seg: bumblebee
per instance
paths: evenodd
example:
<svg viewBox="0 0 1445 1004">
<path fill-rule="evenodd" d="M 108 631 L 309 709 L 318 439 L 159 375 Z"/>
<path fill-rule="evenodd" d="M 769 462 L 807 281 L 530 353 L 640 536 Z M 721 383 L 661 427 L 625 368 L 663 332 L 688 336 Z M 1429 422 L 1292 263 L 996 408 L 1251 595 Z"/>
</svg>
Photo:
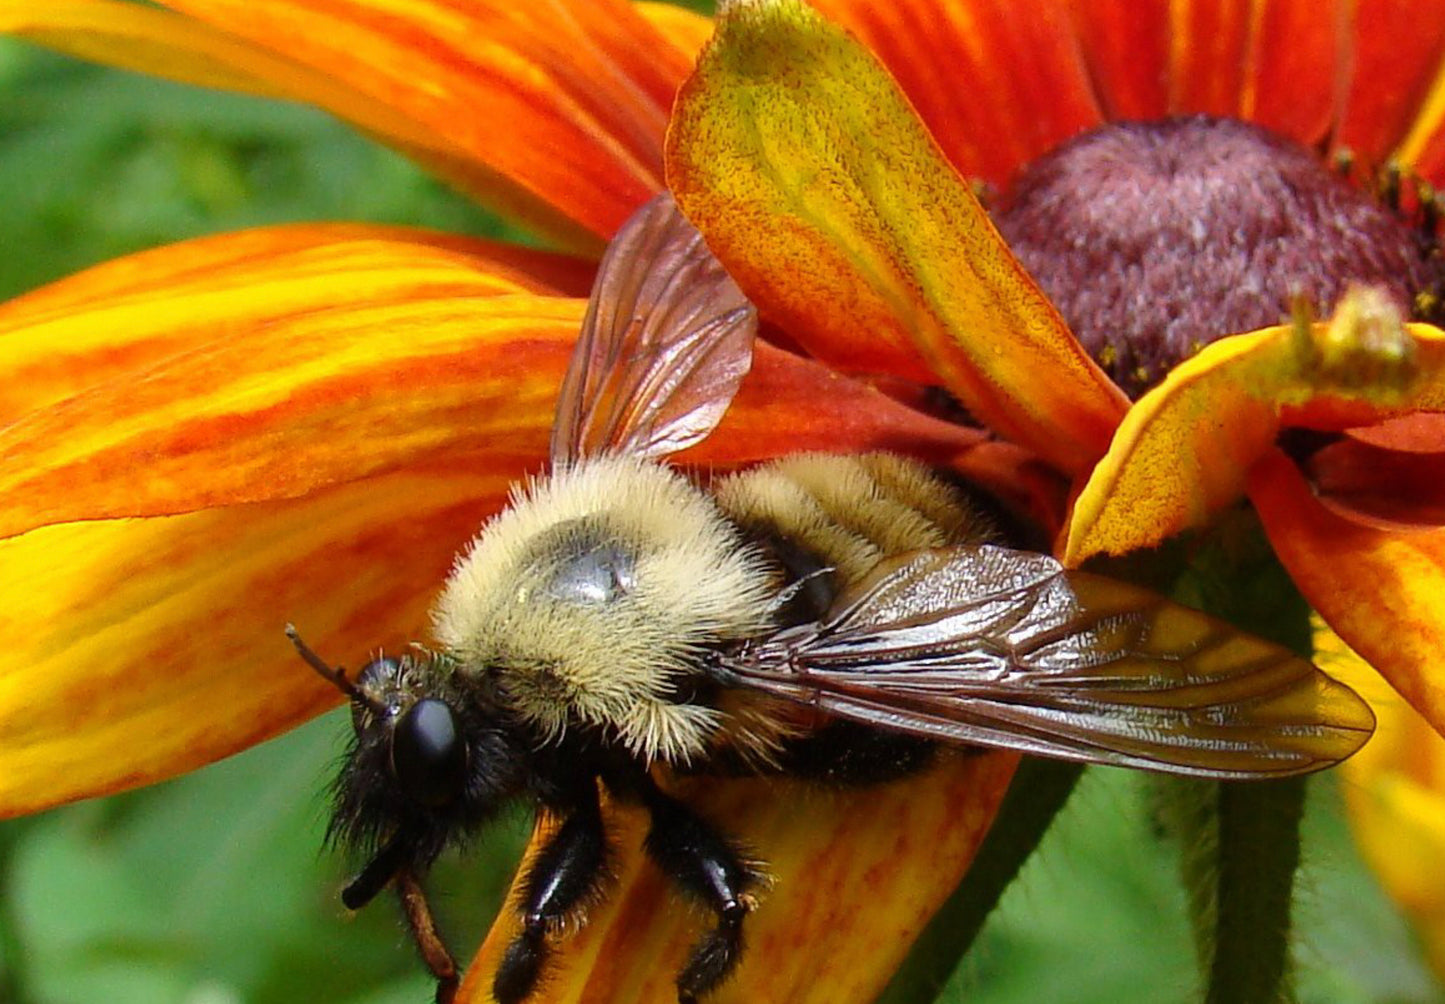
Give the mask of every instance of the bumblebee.
<svg viewBox="0 0 1445 1004">
<path fill-rule="evenodd" d="M 524 483 L 458 558 L 434 610 L 435 647 L 370 661 L 354 679 L 323 661 L 287 628 L 302 657 L 350 698 L 355 736 L 336 784 L 332 837 L 358 848 L 368 861 L 342 894 L 353 910 L 393 885 L 444 1003 L 457 987 L 457 968 L 432 919 L 420 881 L 444 846 L 473 834 L 507 804 L 525 800 L 557 822 L 520 883 L 521 928 L 496 973 L 493 993 L 504 1004 L 522 1001 L 536 988 L 554 937 L 603 892 L 607 842 L 599 800 L 602 791 L 651 814 L 645 852 L 679 888 L 716 916 L 676 978 L 679 1000 L 694 1001 L 718 985 L 738 964 L 745 918 L 764 874 L 723 831 L 664 790 L 675 772 L 790 772 L 833 783 L 882 782 L 920 767 L 937 741 L 1212 778 L 1264 778 L 1321 770 L 1354 752 L 1374 728 L 1370 709 L 1352 692 L 1292 653 L 1135 586 L 1064 568 L 1050 556 L 1009 546 L 971 492 L 904 456 L 799 454 L 701 484 L 662 461 L 710 434 L 749 370 L 756 312 L 666 194 L 624 224 L 605 254 L 558 404 L 547 473 Z"/>
</svg>

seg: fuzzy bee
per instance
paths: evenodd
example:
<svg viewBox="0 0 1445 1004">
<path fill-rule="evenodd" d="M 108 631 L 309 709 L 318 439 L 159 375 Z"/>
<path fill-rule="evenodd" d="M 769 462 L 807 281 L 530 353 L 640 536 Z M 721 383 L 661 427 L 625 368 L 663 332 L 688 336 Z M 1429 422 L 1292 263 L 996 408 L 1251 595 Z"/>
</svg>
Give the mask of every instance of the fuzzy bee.
<svg viewBox="0 0 1445 1004">
<path fill-rule="evenodd" d="M 434 924 L 419 882 L 443 847 L 475 832 L 504 806 L 523 799 L 557 822 L 520 883 L 521 928 L 496 973 L 493 993 L 504 1004 L 523 1000 L 536 988 L 552 938 L 601 892 L 607 862 L 600 794 L 644 807 L 652 820 L 645 851 L 678 887 L 716 914 L 675 981 L 680 1001 L 702 997 L 734 970 L 759 871 L 722 831 L 665 790 L 673 772 L 781 772 L 843 784 L 882 782 L 920 768 L 937 741 L 1214 778 L 1266 778 L 1323 769 L 1354 752 L 1374 727 L 1370 710 L 1357 696 L 1290 652 L 1134 586 L 1065 568 L 1049 556 L 1015 548 L 979 511 L 985 496 L 899 455 L 796 455 L 712 480 L 706 487 L 661 461 L 709 435 L 749 369 L 756 313 L 665 194 L 644 207 L 619 232 L 605 255 L 557 408 L 549 473 L 526 483 L 459 556 L 434 610 L 435 648 L 370 661 L 353 680 L 290 635 L 306 661 L 349 696 L 356 735 L 336 784 L 332 834 L 367 856 L 342 898 L 354 910 L 393 885 L 444 1002 L 457 986 L 457 969 Z"/>
</svg>

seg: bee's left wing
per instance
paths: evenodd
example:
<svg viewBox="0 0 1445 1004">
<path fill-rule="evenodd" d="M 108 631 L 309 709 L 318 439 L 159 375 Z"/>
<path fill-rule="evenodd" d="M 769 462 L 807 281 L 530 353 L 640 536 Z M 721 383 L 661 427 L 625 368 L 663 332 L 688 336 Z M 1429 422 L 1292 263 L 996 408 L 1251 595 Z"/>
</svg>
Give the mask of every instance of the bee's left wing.
<svg viewBox="0 0 1445 1004">
<path fill-rule="evenodd" d="M 1061 758 L 1220 778 L 1284 776 L 1325 768 L 1352 754 L 1371 735 L 1375 721 L 1367 705 L 1350 690 L 1289 651 L 1135 586 L 1064 568 L 1051 557 L 986 545 L 919 551 L 888 561 L 838 601 L 823 620 L 786 629 L 719 659 L 718 678 L 880 728 L 953 742 L 998 747 Z"/>
<path fill-rule="evenodd" d="M 612 452 L 657 459 L 702 441 L 719 422 L 749 368 L 757 317 L 753 308 L 666 192 L 647 203 L 619 229 L 603 258 L 574 353 L 561 388 L 551 442 L 551 464 L 561 467 L 586 456 Z"/>
</svg>

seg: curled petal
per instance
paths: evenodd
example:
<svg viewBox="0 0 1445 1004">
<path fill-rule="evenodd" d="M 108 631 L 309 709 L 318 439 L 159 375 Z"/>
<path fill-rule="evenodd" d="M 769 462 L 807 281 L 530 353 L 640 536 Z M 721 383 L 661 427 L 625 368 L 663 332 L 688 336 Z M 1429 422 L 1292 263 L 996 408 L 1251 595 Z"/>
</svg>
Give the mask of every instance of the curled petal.
<svg viewBox="0 0 1445 1004">
<path fill-rule="evenodd" d="M 1066 563 L 1077 564 L 1098 553 L 1116 554 L 1156 544 L 1183 529 L 1199 525 L 1244 494 L 1248 469 L 1272 450 L 1280 429 L 1288 426 L 1337 431 L 1420 410 L 1445 412 L 1445 333 L 1428 325 L 1400 325 L 1396 319 L 1354 310 L 1360 301 L 1347 297 L 1330 324 L 1282 326 L 1219 340 L 1174 369 L 1164 382 L 1130 408 L 1109 450 L 1076 499 L 1064 551 Z"/>
<path fill-rule="evenodd" d="M 994 814 L 1017 761 L 1011 754 L 990 754 L 951 759 L 926 774 L 884 786 L 824 793 L 795 781 L 694 779 L 669 786 L 692 807 L 736 837 L 750 853 L 763 858 L 774 881 L 745 923 L 746 948 L 736 974 L 707 998 L 711 1004 L 788 1000 L 792 1004 L 860 1004 L 875 999 L 922 928 L 964 873 Z M 630 808 L 614 807 L 609 813 L 616 881 L 602 902 L 589 911 L 586 927 L 561 943 L 545 977 L 549 1000 L 675 1001 L 674 981 L 690 947 L 712 923 L 701 911 L 687 908 L 657 869 L 640 852 L 647 828 L 646 815 Z M 457 1004 L 490 1002 L 491 980 L 508 942 L 520 931 L 516 916 L 508 909 L 497 922 L 467 973 Z"/>
<path fill-rule="evenodd" d="M 1103 121 L 1073 32 L 1067 0 L 1039 0 L 1030 4 L 1025 17 L 1014 0 L 982 0 L 945 4 L 930 0 L 811 0 L 812 5 L 856 35 L 883 61 L 953 164 L 965 176 L 1004 186 L 1016 170 L 1060 142 Z"/>
<path fill-rule="evenodd" d="M 1350 435 L 1313 453 L 1302 466 L 1320 502 L 1342 516 L 1393 529 L 1445 527 L 1445 434 L 1436 440 L 1436 449 L 1428 452 L 1388 448 Z"/>
<path fill-rule="evenodd" d="M 1318 503 L 1303 476 L 1282 454 L 1273 453 L 1260 462 L 1250 477 L 1249 491 L 1275 552 L 1305 598 L 1339 637 L 1374 667 L 1439 732 L 1445 735 L 1445 685 L 1438 671 L 1441 651 L 1445 651 L 1445 529 L 1402 531 L 1369 526 L 1339 516 Z"/>
<path fill-rule="evenodd" d="M 290 728 L 339 701 L 339 695 L 300 662 L 281 631 L 292 620 L 319 651 L 352 667 L 382 645 L 394 652 L 421 635 L 430 599 L 462 542 L 503 499 L 508 484 L 524 468 L 478 463 L 470 470 L 413 471 L 359 482 L 305 499 L 145 520 L 102 521 L 47 527 L 0 542 L 0 632 L 7 640 L 0 680 L 0 815 L 12 815 L 161 780 L 223 757 Z M 541 456 L 546 430 L 533 428 L 537 457 Z"/>
<path fill-rule="evenodd" d="M 1124 407 L 1122 396 L 1087 356 L 1002 241 L 966 184 L 949 165 L 886 72 L 862 46 L 795 0 L 741 0 L 724 8 L 716 36 L 680 95 L 668 139 L 668 180 L 680 204 L 764 315 L 776 320 L 813 355 L 846 370 L 891 373 L 948 387 L 987 425 L 1069 471 L 1077 471 L 1099 456 Z"/>
</svg>

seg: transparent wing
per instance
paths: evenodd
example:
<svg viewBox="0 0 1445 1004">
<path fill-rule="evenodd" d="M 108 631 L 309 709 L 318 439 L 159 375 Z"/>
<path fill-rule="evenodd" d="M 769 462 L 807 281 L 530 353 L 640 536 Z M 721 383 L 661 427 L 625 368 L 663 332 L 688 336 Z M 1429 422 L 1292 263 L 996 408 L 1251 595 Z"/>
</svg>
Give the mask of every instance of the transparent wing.
<svg viewBox="0 0 1445 1004">
<path fill-rule="evenodd" d="M 703 440 L 718 423 L 750 366 L 757 313 L 665 192 L 644 205 L 616 234 L 602 261 L 573 357 L 562 385 L 551 442 L 552 465 L 567 465 L 585 456 L 616 452 L 657 459 Z"/>
<path fill-rule="evenodd" d="M 787 629 L 724 658 L 717 669 L 721 678 L 867 724 L 935 739 L 1003 748 L 1068 759 L 1222 778 L 1282 776 L 1326 768 L 1351 754 L 1369 738 L 1375 723 L 1368 706 L 1349 689 L 1287 650 L 1139 588 L 1090 574 L 1068 571 L 1050 557 L 990 545 L 913 552 L 885 563 L 818 622 Z"/>
</svg>

